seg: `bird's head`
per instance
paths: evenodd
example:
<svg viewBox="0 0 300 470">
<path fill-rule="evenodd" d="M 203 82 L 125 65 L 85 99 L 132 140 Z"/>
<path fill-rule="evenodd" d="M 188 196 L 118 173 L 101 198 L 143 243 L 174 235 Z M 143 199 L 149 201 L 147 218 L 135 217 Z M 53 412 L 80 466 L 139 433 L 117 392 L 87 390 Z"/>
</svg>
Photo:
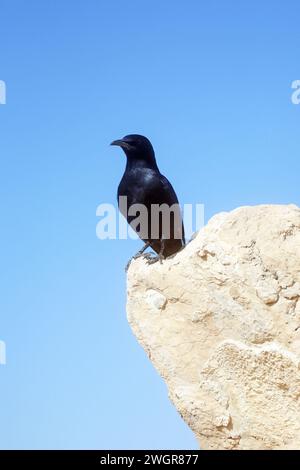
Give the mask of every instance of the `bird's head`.
<svg viewBox="0 0 300 470">
<path fill-rule="evenodd" d="M 113 141 L 110 145 L 120 146 L 123 150 L 128 158 L 131 160 L 148 162 L 156 165 L 154 151 L 151 142 L 145 137 L 141 135 L 135 134 L 127 135 L 121 139 Z"/>
</svg>

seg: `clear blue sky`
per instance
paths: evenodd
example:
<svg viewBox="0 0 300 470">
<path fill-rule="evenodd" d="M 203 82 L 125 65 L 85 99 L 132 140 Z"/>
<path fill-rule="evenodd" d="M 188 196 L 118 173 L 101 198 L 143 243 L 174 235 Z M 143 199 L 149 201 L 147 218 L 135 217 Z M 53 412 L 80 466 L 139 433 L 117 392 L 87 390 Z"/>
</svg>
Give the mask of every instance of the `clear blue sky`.
<svg viewBox="0 0 300 470">
<path fill-rule="evenodd" d="M 0 338 L 7 344 L 7 366 L 0 366 L 0 448 L 196 448 L 196 440 L 168 400 L 165 386 L 131 333 L 125 314 L 125 263 L 142 244 L 135 240 L 101 241 L 96 238 L 96 207 L 103 202 L 115 202 L 117 186 L 126 162 L 121 151 L 107 145 L 114 139 L 129 133 L 143 133 L 153 141 L 161 171 L 171 179 L 182 203 L 205 203 L 206 220 L 219 211 L 229 210 L 241 205 L 265 203 L 299 203 L 299 145 L 300 107 L 291 103 L 291 82 L 300 78 L 299 57 L 300 37 L 298 1 L 219 1 L 65 0 L 32 1 L 2 0 L 0 10 L 0 78 L 7 84 L 7 105 L 0 105 L 1 281 L 0 310 Z"/>
</svg>

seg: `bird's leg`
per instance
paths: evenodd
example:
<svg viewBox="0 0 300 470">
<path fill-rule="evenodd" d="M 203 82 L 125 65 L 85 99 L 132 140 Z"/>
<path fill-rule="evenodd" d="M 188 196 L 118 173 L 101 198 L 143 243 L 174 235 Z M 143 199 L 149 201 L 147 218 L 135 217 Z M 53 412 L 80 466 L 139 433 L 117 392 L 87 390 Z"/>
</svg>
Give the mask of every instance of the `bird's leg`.
<svg viewBox="0 0 300 470">
<path fill-rule="evenodd" d="M 142 249 L 139 250 L 132 258 L 132 259 L 136 259 L 143 255 L 144 251 L 151 245 L 151 242 L 149 241 L 147 241 L 142 248 Z"/>
<path fill-rule="evenodd" d="M 161 265 L 164 258 L 163 254 L 165 246 L 165 240 L 163 239 L 161 239 L 161 247 L 159 252 L 157 256 L 153 257 L 152 257 L 149 259 L 147 261 L 148 264 L 153 264 L 159 260 Z"/>
<path fill-rule="evenodd" d="M 161 265 L 162 263 L 162 261 L 164 258 L 163 254 L 165 246 L 165 241 L 163 238 L 161 241 L 161 246 L 160 251 L 158 255 L 160 263 Z"/>
<path fill-rule="evenodd" d="M 141 250 L 138 251 L 135 255 L 131 257 L 126 265 L 125 270 L 125 272 L 127 272 L 132 260 L 136 259 L 142 256 L 145 250 L 151 245 L 150 241 L 149 241 L 145 243 Z M 145 257 L 148 258 L 148 256 L 146 256 L 151 254 L 146 254 Z"/>
</svg>

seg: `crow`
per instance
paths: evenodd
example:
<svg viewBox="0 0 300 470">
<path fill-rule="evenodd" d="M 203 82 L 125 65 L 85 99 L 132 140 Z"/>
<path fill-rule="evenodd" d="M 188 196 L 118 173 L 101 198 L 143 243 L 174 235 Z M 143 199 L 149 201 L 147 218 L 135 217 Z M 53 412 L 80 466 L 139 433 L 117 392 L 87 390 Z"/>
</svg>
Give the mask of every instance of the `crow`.
<svg viewBox="0 0 300 470">
<path fill-rule="evenodd" d="M 146 257 L 149 263 L 158 261 L 173 255 L 183 248 L 185 244 L 184 228 L 177 197 L 171 184 L 166 177 L 161 174 L 156 163 L 155 154 L 151 143 L 146 137 L 136 134 L 130 134 L 121 139 L 113 141 L 110 145 L 121 146 L 127 158 L 126 168 L 119 185 L 117 194 L 119 209 L 127 221 L 145 243 L 143 247 L 133 258 L 140 257 L 149 246 L 159 255 L 153 258 L 148 253 Z M 127 204 L 122 203 L 122 198 L 126 197 Z M 137 212 L 141 220 L 137 225 Z M 145 208 L 145 212 L 140 209 L 140 205 Z M 136 211 L 129 211 L 137 207 Z"/>
</svg>

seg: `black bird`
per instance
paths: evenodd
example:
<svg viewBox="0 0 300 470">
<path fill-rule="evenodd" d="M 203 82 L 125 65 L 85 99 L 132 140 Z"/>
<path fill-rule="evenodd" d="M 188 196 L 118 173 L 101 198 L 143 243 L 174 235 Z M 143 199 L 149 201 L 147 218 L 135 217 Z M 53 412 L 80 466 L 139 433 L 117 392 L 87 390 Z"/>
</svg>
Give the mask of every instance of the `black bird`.
<svg viewBox="0 0 300 470">
<path fill-rule="evenodd" d="M 127 159 L 126 168 L 118 188 L 118 199 L 119 209 L 127 221 L 138 234 L 145 243 L 144 247 L 133 257 L 135 258 L 142 255 L 146 248 L 150 247 L 159 255 L 149 260 L 151 262 L 161 260 L 178 252 L 185 244 L 184 229 L 177 197 L 175 192 L 171 184 L 166 177 L 161 174 L 157 165 L 153 148 L 149 140 L 141 135 L 133 134 L 128 135 L 121 139 L 113 141 L 111 145 L 121 146 L 126 155 Z M 143 204 L 147 210 L 147 218 L 145 227 L 135 226 L 134 221 L 138 215 L 128 214 L 129 208 L 134 204 Z M 172 205 L 174 210 L 168 212 L 168 221 L 162 211 L 157 218 L 157 211 L 155 217 L 151 211 L 151 207 L 158 207 L 152 205 L 163 205 L 169 209 Z M 127 208 L 120 204 L 120 196 L 127 196 Z"/>
</svg>

